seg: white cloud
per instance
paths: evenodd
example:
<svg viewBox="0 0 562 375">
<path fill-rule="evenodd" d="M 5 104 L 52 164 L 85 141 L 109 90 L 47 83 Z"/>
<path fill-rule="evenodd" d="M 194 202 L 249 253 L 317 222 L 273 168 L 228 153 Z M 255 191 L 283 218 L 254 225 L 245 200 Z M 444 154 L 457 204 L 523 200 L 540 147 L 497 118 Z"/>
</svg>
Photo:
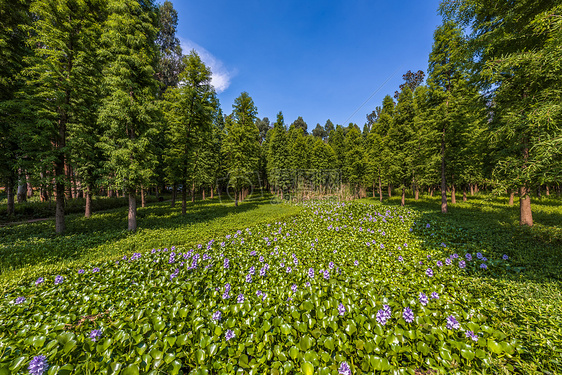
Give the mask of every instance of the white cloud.
<svg viewBox="0 0 562 375">
<path fill-rule="evenodd" d="M 188 54 L 193 49 L 197 52 L 205 64 L 211 69 L 212 74 L 211 83 L 218 94 L 226 90 L 230 85 L 231 79 L 235 74 L 234 72 L 227 69 L 222 61 L 217 58 L 204 48 L 189 40 L 180 38 L 182 50 L 184 54 Z"/>
</svg>

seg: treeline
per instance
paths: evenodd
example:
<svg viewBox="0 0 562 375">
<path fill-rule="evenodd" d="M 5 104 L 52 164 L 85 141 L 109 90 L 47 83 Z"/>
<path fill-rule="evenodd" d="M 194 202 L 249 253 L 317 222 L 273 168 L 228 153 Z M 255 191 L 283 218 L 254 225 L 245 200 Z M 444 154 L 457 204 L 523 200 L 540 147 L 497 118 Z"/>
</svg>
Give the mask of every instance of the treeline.
<svg viewBox="0 0 562 375">
<path fill-rule="evenodd" d="M 237 204 L 256 186 L 264 186 L 281 197 L 341 194 L 344 187 L 351 196 L 364 197 L 369 189 L 382 200 L 384 189 L 401 191 L 403 205 L 408 191 L 417 199 L 421 191 L 440 191 L 443 212 L 447 212 L 447 193 L 454 204 L 457 193 L 465 196 L 483 185 L 497 193 L 519 194 L 522 224 L 532 225 L 530 196 L 554 188 L 560 194 L 561 168 L 562 38 L 561 6 L 555 1 L 524 1 L 509 5 L 497 0 L 484 4 L 476 0 L 442 1 L 440 9 L 444 22 L 435 32 L 427 72 L 408 72 L 394 97 L 388 96 L 368 117 L 362 131 L 356 124 L 334 125 L 330 120 L 307 133 L 307 123 L 300 117 L 287 128 L 281 111 L 272 125 L 268 118 L 260 118 L 252 98 L 245 91 L 234 102 L 231 114 L 224 115 L 211 82 L 211 72 L 194 50 L 185 55 L 175 34 L 178 16 L 168 0 L 159 6 L 150 1 L 100 0 L 85 2 L 74 0 L 0 0 L 2 23 L 0 40 L 0 179 L 8 195 L 7 214 L 14 213 L 14 201 L 26 198 L 26 185 L 44 200 L 55 199 L 57 233 L 64 232 L 65 200 L 85 196 L 85 216 L 91 216 L 91 197 L 96 194 L 129 196 L 129 230 L 136 230 L 137 196 L 144 206 L 146 194 L 172 190 L 172 206 L 180 193 L 184 214 L 188 199 L 228 191 Z"/>
</svg>

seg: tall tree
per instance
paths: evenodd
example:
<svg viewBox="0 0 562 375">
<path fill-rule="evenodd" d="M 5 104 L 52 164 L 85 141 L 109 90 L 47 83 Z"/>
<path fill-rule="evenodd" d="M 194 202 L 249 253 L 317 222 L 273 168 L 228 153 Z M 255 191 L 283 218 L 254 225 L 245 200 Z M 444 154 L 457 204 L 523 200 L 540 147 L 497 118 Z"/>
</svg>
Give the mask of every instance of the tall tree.
<svg viewBox="0 0 562 375">
<path fill-rule="evenodd" d="M 318 123 L 314 129 L 313 128 L 312 135 L 315 137 L 317 137 L 323 140 L 324 139 L 326 138 L 327 134 L 324 128 Z"/>
<path fill-rule="evenodd" d="M 167 172 L 170 180 L 173 184 L 182 184 L 182 214 L 186 214 L 188 184 L 193 189 L 194 185 L 204 180 L 208 182 L 209 177 L 201 175 L 209 169 L 200 164 L 208 162 L 208 158 L 201 158 L 203 150 L 210 147 L 207 143 L 212 141 L 212 125 L 214 112 L 217 107 L 214 90 L 211 85 L 211 70 L 203 62 L 194 49 L 188 55 L 184 57 L 183 64 L 185 68 L 179 77 L 182 84 L 177 87 L 169 88 L 165 96 L 165 113 L 169 127 L 168 131 L 169 147 L 166 153 Z"/>
<path fill-rule="evenodd" d="M 290 126 L 289 129 L 290 130 L 293 128 L 300 128 L 303 130 L 304 134 L 304 135 L 308 135 L 307 127 L 309 127 L 300 115 Z"/>
<path fill-rule="evenodd" d="M 233 113 L 227 118 L 225 126 L 226 135 L 224 141 L 224 151 L 227 161 L 227 165 L 229 176 L 229 183 L 234 190 L 235 198 L 235 206 L 237 206 L 243 189 L 250 189 L 256 181 L 253 181 L 257 175 L 259 164 L 259 155 L 260 151 L 259 142 L 259 131 L 255 123 L 257 116 L 257 109 L 252 99 L 247 92 L 243 92 L 240 96 L 236 98 L 233 107 Z"/>
<path fill-rule="evenodd" d="M 290 161 L 289 160 L 289 155 L 287 133 L 285 128 L 284 119 L 282 112 L 279 112 L 275 123 L 272 130 L 269 132 L 270 136 L 268 141 L 267 158 L 267 167 L 268 179 L 270 183 L 275 190 L 277 194 L 282 193 L 289 187 L 289 175 L 288 170 Z"/>
<path fill-rule="evenodd" d="M 421 69 L 414 73 L 409 70 L 402 76 L 405 82 L 399 85 L 399 90 L 395 91 L 394 98 L 398 99 L 401 92 L 407 87 L 409 88 L 411 92 L 414 92 L 417 87 L 423 83 L 425 76 L 425 74 Z"/>
<path fill-rule="evenodd" d="M 157 54 L 155 46 L 157 16 L 156 9 L 151 1 L 119 0 L 109 0 L 108 5 L 109 15 L 103 26 L 100 54 L 104 60 L 104 95 L 98 120 L 99 124 L 107 126 L 107 130 L 102 139 L 109 162 L 117 181 L 127 193 L 129 198 L 128 231 L 135 231 L 137 227 L 137 190 L 150 181 L 155 165 L 155 160 L 151 147 L 151 139 L 156 133 L 156 121 L 158 117 L 158 108 L 155 101 L 158 86 L 154 77 Z"/>
</svg>

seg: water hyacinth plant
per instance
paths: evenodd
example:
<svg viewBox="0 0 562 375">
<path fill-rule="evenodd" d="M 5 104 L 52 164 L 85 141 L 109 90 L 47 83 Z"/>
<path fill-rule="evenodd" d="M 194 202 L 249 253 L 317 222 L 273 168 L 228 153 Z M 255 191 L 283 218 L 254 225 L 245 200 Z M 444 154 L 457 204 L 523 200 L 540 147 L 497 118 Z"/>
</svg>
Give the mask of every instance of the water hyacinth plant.
<svg viewBox="0 0 562 375">
<path fill-rule="evenodd" d="M 444 248 L 439 238 L 432 238 L 421 220 L 414 225 L 415 212 L 397 208 L 381 210 L 377 207 L 358 203 L 312 202 L 303 205 L 302 213 L 288 221 L 253 227 L 249 230 L 203 241 L 205 253 L 198 254 L 195 246 L 177 246 L 170 250 L 136 252 L 116 264 L 115 260 L 81 267 L 91 272 L 78 272 L 75 268 L 59 274 L 61 282 L 50 283 L 54 275 L 43 275 L 43 282 L 36 285 L 32 280 L 7 293 L 0 302 L 0 321 L 8 335 L 1 336 L 0 369 L 22 373 L 27 365 L 39 374 L 43 362 L 32 358 L 43 355 L 57 371 L 68 365 L 77 373 L 102 373 L 119 366 L 133 373 L 225 373 L 248 372 L 254 367 L 256 373 L 355 374 L 379 372 L 405 367 L 446 372 L 452 369 L 479 368 L 490 361 L 517 355 L 518 343 L 505 336 L 491 318 L 489 303 L 457 281 L 461 275 L 479 275 L 485 272 L 449 240 Z M 457 267 L 433 267 L 436 261 L 451 259 L 446 251 L 458 253 Z M 499 269 L 508 261 L 490 257 L 488 272 Z M 431 230 L 438 234 L 438 226 L 432 225 Z M 384 247 L 367 245 L 384 242 Z"/>
</svg>

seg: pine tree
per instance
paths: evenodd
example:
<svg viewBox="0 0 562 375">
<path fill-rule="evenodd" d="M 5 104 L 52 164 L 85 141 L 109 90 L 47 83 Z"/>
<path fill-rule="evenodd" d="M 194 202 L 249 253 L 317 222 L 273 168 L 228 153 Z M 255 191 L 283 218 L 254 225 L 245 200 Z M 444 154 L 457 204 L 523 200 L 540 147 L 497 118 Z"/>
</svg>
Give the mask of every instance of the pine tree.
<svg viewBox="0 0 562 375">
<path fill-rule="evenodd" d="M 267 157 L 266 155 L 268 179 L 277 194 L 281 193 L 281 195 L 289 188 L 290 177 L 288 171 L 290 161 L 289 160 L 288 140 L 282 112 L 279 112 L 275 123 L 272 130 L 269 132 L 270 136 L 268 142 Z"/>
</svg>

